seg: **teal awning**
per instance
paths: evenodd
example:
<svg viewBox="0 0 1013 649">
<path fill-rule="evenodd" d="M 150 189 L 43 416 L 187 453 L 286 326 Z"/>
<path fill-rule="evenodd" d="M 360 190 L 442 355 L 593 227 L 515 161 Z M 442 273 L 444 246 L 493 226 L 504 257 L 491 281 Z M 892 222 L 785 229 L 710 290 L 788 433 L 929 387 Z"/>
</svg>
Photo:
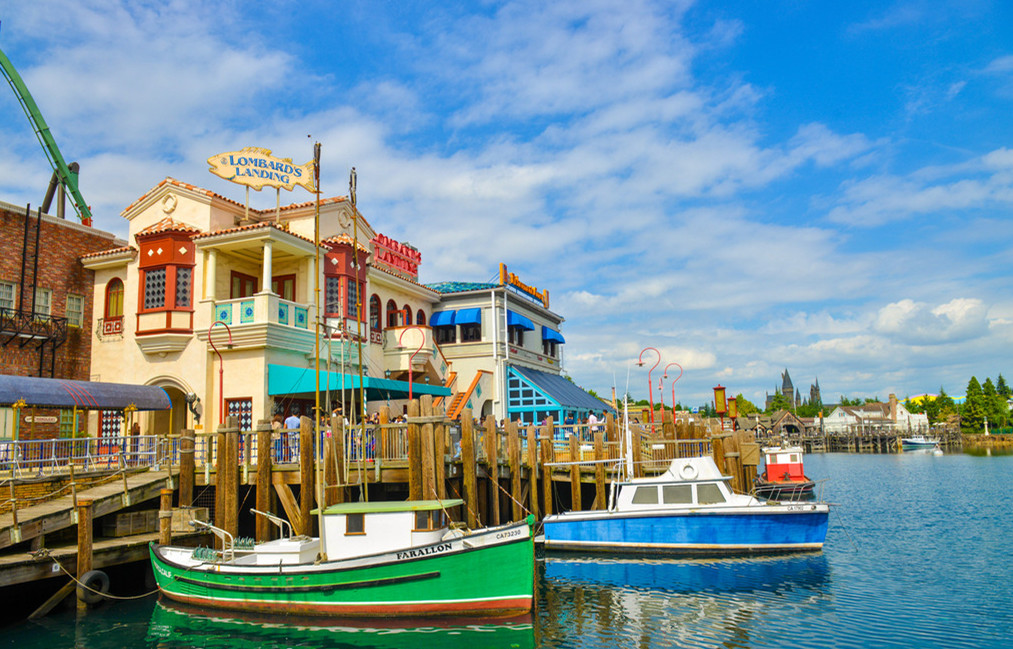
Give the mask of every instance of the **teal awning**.
<svg viewBox="0 0 1013 649">
<path fill-rule="evenodd" d="M 542 331 L 542 339 L 545 340 L 555 342 L 561 344 L 565 344 L 565 340 L 562 335 L 558 332 L 547 327 L 543 326 Z"/>
<path fill-rule="evenodd" d="M 456 324 L 460 325 L 473 324 L 481 324 L 481 308 L 470 308 L 468 309 L 462 309 L 457 312 Z"/>
<path fill-rule="evenodd" d="M 433 312 L 430 318 L 430 327 L 447 326 L 452 326 L 456 324 L 456 319 L 457 312 L 453 310 L 449 310 L 445 311 L 441 311 Z"/>
<path fill-rule="evenodd" d="M 313 369 L 270 364 L 268 368 L 268 396 L 284 396 L 302 394 L 313 394 L 317 388 Z M 373 400 L 391 398 L 407 398 L 410 384 L 406 381 L 366 376 L 363 381 L 367 400 Z M 358 390 L 360 386 L 358 374 L 345 374 L 320 370 L 320 391 Z M 413 381 L 411 387 L 413 395 L 427 394 L 447 397 L 451 395 L 451 390 L 441 385 L 433 385 L 420 381 Z"/>
<path fill-rule="evenodd" d="M 535 329 L 534 325 L 530 319 L 511 310 L 507 310 L 507 323 L 508 327 L 517 327 L 523 330 L 531 331 Z"/>
</svg>

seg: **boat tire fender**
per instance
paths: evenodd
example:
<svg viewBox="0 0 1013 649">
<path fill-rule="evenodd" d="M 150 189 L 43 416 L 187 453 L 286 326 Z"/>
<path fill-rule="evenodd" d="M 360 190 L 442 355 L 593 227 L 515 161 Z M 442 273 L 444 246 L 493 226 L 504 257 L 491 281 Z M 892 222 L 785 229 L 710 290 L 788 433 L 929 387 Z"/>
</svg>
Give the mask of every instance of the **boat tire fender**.
<svg viewBox="0 0 1013 649">
<path fill-rule="evenodd" d="M 698 474 L 696 467 L 693 465 L 688 463 L 680 468 L 679 474 L 683 478 L 689 480 L 695 479 Z"/>
<path fill-rule="evenodd" d="M 100 602 L 104 599 L 103 595 L 109 592 L 110 581 L 108 575 L 104 572 L 100 570 L 92 570 L 84 574 L 78 581 L 77 592 L 77 596 L 79 600 L 89 604 L 96 604 Z"/>
</svg>

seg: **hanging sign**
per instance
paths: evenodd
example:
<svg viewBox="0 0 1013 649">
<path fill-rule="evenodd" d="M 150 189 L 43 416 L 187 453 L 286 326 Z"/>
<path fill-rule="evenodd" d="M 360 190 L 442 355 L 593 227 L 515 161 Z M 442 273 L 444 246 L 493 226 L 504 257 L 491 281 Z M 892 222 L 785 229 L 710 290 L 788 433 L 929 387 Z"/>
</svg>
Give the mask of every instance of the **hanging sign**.
<svg viewBox="0 0 1013 649">
<path fill-rule="evenodd" d="M 297 185 L 311 192 L 315 191 L 314 182 L 314 163 L 310 161 L 302 165 L 295 165 L 290 158 L 278 158 L 271 156 L 271 150 L 254 147 L 247 147 L 237 152 L 228 152 L 211 156 L 207 161 L 210 166 L 210 172 L 226 180 L 251 187 L 259 192 L 265 186 L 285 189 L 290 191 Z"/>
</svg>

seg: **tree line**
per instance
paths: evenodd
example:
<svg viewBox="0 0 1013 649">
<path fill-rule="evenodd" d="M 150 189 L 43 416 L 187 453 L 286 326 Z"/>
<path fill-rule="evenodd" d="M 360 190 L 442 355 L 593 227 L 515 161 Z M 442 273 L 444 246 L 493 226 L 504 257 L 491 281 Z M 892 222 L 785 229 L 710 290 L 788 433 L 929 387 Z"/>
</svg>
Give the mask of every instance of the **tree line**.
<svg viewBox="0 0 1013 649">
<path fill-rule="evenodd" d="M 1013 394 L 1013 390 L 1000 372 L 995 383 L 987 376 L 983 384 L 973 375 L 968 382 L 964 402 L 957 405 L 941 386 L 939 396 L 925 398 L 919 403 L 905 401 L 906 407 L 913 412 L 925 412 L 931 424 L 942 423 L 952 423 L 958 418 L 962 434 L 979 434 L 984 432 L 986 420 L 991 433 L 1011 433 L 1009 401 Z"/>
</svg>

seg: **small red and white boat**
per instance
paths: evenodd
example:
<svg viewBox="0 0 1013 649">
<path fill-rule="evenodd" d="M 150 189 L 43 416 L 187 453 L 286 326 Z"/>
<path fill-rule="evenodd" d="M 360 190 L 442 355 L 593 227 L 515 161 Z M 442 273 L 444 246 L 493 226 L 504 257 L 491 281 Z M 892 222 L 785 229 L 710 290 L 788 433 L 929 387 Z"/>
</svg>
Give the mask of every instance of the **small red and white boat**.
<svg viewBox="0 0 1013 649">
<path fill-rule="evenodd" d="M 756 478 L 754 490 L 758 498 L 779 501 L 813 500 L 815 483 L 805 475 L 803 465 L 803 449 L 799 447 L 769 447 L 762 449 L 765 467 L 763 473 Z"/>
</svg>

